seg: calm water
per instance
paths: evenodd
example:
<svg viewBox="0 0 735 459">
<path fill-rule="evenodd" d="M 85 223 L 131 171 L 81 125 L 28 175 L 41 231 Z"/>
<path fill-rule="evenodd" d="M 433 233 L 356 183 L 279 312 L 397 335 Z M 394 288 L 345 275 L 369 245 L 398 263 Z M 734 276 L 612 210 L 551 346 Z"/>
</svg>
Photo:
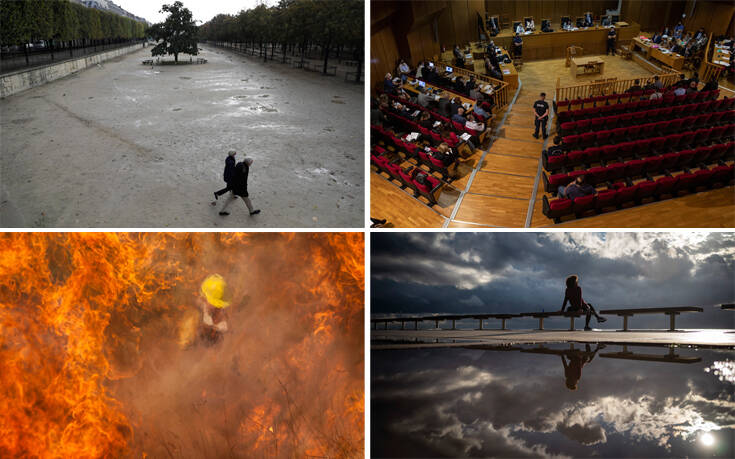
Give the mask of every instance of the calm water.
<svg viewBox="0 0 735 459">
<path fill-rule="evenodd" d="M 510 348 L 457 348 L 372 351 L 371 446 L 373 457 L 664 457 L 734 457 L 735 435 L 735 351 L 676 349 L 672 356 L 667 347 L 609 345 L 599 349 L 595 346 L 559 344 L 543 346 L 514 346 Z"/>
</svg>

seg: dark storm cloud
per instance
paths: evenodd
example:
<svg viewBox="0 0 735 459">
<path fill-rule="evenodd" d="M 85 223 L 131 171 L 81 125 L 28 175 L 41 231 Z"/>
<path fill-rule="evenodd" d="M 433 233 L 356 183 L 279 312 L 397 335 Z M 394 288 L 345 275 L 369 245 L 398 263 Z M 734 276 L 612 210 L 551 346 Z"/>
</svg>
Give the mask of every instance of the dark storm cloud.
<svg viewBox="0 0 735 459">
<path fill-rule="evenodd" d="M 552 310 L 561 307 L 565 277 L 572 273 L 580 275 L 585 299 L 601 308 L 707 305 L 731 301 L 735 296 L 735 238 L 732 233 L 711 233 L 698 238 L 682 233 L 373 233 L 371 246 L 372 308 L 373 313 L 450 312 Z"/>
</svg>

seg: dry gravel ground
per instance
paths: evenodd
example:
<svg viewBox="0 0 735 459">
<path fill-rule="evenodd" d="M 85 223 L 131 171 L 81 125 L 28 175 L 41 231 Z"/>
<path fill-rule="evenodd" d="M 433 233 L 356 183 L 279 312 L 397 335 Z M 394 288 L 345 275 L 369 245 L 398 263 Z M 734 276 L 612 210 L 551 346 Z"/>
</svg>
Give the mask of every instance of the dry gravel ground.
<svg viewBox="0 0 735 459">
<path fill-rule="evenodd" d="M 364 111 L 363 86 L 272 63 L 203 45 L 201 56 L 210 62 L 204 65 L 145 66 L 140 63 L 151 55 L 149 47 L 68 77 L 0 101 L 0 227 L 362 227 L 364 215 Z M 231 148 L 255 158 L 248 182 L 252 203 L 263 213 L 250 217 L 242 200 L 232 204 L 230 217 L 219 217 L 217 207 L 211 206 L 212 192 L 224 186 L 221 178 L 226 154 Z"/>
</svg>

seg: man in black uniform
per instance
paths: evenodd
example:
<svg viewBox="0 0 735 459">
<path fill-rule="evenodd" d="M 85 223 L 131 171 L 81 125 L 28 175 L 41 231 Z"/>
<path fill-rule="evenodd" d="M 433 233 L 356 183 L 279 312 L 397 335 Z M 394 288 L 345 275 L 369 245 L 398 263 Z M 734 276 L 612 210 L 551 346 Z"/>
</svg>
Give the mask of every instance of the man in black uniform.
<svg viewBox="0 0 735 459">
<path fill-rule="evenodd" d="M 246 158 L 242 161 L 237 163 L 233 172 L 232 183 L 232 196 L 227 200 L 218 215 L 224 216 L 229 215 L 227 208 L 231 203 L 239 197 L 243 200 L 251 216 L 260 213 L 260 209 L 254 209 L 248 194 L 247 185 L 249 170 L 253 162 L 253 158 Z"/>
<path fill-rule="evenodd" d="M 613 25 L 609 30 L 607 38 L 607 46 L 606 54 L 611 53 L 614 57 L 615 53 L 615 47 L 616 33 L 615 28 Z"/>
<path fill-rule="evenodd" d="M 544 140 L 548 137 L 546 129 L 546 124 L 548 120 L 549 114 L 549 106 L 545 99 L 546 94 L 542 92 L 540 95 L 540 99 L 534 102 L 533 106 L 535 113 L 535 131 L 533 135 L 537 140 L 539 137 L 539 128 L 541 128 Z"/>
</svg>

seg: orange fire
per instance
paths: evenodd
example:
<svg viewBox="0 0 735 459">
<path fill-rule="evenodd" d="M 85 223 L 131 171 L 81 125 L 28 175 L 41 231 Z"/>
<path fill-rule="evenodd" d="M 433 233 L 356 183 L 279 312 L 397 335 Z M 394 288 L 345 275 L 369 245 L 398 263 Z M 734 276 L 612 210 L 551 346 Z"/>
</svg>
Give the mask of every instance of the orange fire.
<svg viewBox="0 0 735 459">
<path fill-rule="evenodd" d="M 363 381 L 364 241 L 361 233 L 3 233 L 0 242 L 0 457 L 221 457 L 363 457 L 364 402 Z M 225 311 L 229 329 L 213 344 L 200 338 L 199 284 L 211 273 L 220 273 L 227 281 L 231 304 Z"/>
</svg>

